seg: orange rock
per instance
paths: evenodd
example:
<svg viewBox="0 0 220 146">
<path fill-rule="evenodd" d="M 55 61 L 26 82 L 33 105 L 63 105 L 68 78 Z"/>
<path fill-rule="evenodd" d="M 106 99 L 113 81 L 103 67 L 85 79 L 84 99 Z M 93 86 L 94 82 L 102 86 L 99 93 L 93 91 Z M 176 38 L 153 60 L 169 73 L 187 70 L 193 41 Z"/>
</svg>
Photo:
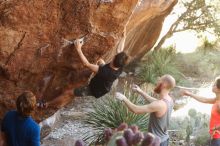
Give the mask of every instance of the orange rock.
<svg viewBox="0 0 220 146">
<path fill-rule="evenodd" d="M 39 95 L 43 94 L 44 100 L 50 100 L 62 93 L 65 88 L 69 86 L 73 86 L 85 83 L 90 75 L 88 69 L 84 68 L 77 54 L 72 46 L 62 48 L 62 38 L 70 40 L 86 35 L 86 39 L 83 51 L 90 61 L 95 63 L 101 56 L 108 62 L 115 53 L 125 27 L 127 31 L 125 50 L 134 59 L 141 57 L 146 52 L 150 50 L 158 39 L 165 18 L 171 11 L 177 0 L 84 0 L 39 0 L 35 1 L 31 0 L 11 0 L 0 2 L 0 86 L 0 118 L 6 111 L 15 107 L 14 102 L 18 94 L 25 90 L 30 90 Z M 47 110 L 49 114 L 44 111 L 37 111 L 35 117 L 38 121 L 46 115 L 50 115 L 55 110 Z"/>
</svg>

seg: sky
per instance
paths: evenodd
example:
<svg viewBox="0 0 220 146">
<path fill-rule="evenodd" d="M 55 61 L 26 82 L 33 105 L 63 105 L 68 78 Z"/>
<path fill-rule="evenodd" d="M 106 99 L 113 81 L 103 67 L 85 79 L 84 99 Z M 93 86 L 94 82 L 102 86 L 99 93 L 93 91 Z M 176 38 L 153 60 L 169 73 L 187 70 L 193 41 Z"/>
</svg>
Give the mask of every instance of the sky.
<svg viewBox="0 0 220 146">
<path fill-rule="evenodd" d="M 169 39 L 167 39 L 163 46 L 164 47 L 172 46 L 175 45 L 176 47 L 177 52 L 186 53 L 190 53 L 195 51 L 197 47 L 201 45 L 202 44 L 202 40 L 198 38 L 195 32 L 191 31 L 184 31 L 186 32 L 175 33 L 174 36 Z M 160 37 L 162 37 L 167 31 L 170 27 L 173 22 L 177 19 L 177 16 L 173 15 L 169 15 L 165 20 L 162 31 Z M 177 13 L 181 13 L 185 10 L 183 8 L 179 7 L 178 8 L 178 4 L 174 9 L 175 12 Z M 208 39 L 208 40 L 212 41 L 215 40 L 215 37 L 210 34 L 206 33 L 204 33 Z"/>
</svg>

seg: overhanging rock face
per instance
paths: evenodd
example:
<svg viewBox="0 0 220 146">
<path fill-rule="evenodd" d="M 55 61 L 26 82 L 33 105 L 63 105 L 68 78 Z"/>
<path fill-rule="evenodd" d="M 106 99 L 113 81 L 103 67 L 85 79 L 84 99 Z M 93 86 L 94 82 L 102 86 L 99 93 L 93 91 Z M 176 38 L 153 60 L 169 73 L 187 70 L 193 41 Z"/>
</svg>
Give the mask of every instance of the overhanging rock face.
<svg viewBox="0 0 220 146">
<path fill-rule="evenodd" d="M 161 31 L 162 25 L 166 16 L 170 13 L 177 0 L 84 0 L 8 0 L 6 1 L 0 1 L 0 118 L 2 118 L 6 111 L 15 108 L 15 99 L 23 90 L 31 90 L 39 97 L 42 93 L 45 100 L 50 100 L 57 96 L 70 86 L 77 86 L 86 82 L 90 73 L 82 64 L 73 46 L 62 47 L 62 39 L 73 39 L 86 36 L 86 41 L 83 47 L 83 51 L 90 62 L 96 62 L 98 58 L 103 57 L 107 62 L 114 56 L 117 47 L 121 39 L 125 27 L 127 31 L 125 50 L 133 59 L 143 56 L 141 55 L 151 49 L 157 40 Z M 42 115 L 48 115 L 43 111 L 37 111 L 35 117 L 38 121 Z"/>
</svg>

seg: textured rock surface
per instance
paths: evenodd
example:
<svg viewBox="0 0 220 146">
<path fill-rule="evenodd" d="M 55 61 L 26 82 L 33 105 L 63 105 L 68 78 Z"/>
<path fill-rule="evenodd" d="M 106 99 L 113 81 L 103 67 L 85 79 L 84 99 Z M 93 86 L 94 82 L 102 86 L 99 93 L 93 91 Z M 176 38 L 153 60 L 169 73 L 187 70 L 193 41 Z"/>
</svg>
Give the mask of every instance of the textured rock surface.
<svg viewBox="0 0 220 146">
<path fill-rule="evenodd" d="M 25 90 L 31 90 L 38 95 L 43 94 L 46 100 L 50 100 L 60 94 L 63 90 L 69 86 L 77 86 L 87 81 L 90 72 L 82 66 L 78 56 L 72 46 L 62 48 L 62 38 L 69 39 L 74 39 L 86 35 L 86 42 L 82 50 L 91 62 L 95 62 L 98 58 L 103 57 L 107 62 L 115 54 L 117 46 L 121 38 L 124 28 L 127 28 L 127 35 L 125 51 L 129 53 L 132 59 L 138 58 L 145 52 L 151 49 L 157 40 L 161 30 L 164 19 L 171 11 L 177 0 L 92 0 L 0 0 L 0 119 L 6 111 L 15 107 L 15 99 L 18 94 Z M 42 111 L 37 111 L 36 120 L 46 114 Z"/>
</svg>

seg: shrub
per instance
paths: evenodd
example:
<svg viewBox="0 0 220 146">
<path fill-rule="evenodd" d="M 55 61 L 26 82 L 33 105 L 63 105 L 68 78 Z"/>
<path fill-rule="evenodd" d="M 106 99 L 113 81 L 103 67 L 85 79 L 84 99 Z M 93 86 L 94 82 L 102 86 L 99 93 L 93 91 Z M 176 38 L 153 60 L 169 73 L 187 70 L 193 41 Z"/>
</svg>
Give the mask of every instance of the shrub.
<svg viewBox="0 0 220 146">
<path fill-rule="evenodd" d="M 208 128 L 204 128 L 200 130 L 200 134 L 196 136 L 195 142 L 195 146 L 204 146 L 209 145 L 210 137 L 209 133 L 207 132 L 208 130 Z"/>
<path fill-rule="evenodd" d="M 145 131 L 147 130 L 148 120 L 148 114 L 137 115 L 129 111 L 127 107 L 122 104 L 121 102 L 116 100 L 113 96 L 109 95 L 107 95 L 107 96 L 101 99 L 93 105 L 94 111 L 89 112 L 85 121 L 84 121 L 89 127 L 93 127 L 95 134 L 87 134 L 89 133 L 88 131 L 86 135 L 83 139 L 89 143 L 102 143 L 104 139 L 104 135 L 103 133 L 104 129 L 109 128 L 113 129 L 118 127 L 121 123 L 127 123 L 129 127 L 130 126 L 133 125 L 137 125 L 141 131 Z M 135 94 L 128 91 L 125 92 L 127 93 L 125 93 L 130 100 L 135 104 L 144 104 L 144 99 L 143 99 L 139 97 Z M 126 124 L 125 127 L 126 129 Z"/>
<path fill-rule="evenodd" d="M 157 78 L 165 74 L 170 74 L 176 78 L 178 82 L 179 80 L 180 82 L 181 74 L 179 70 L 178 71 L 177 65 L 175 60 L 176 58 L 176 54 L 175 49 L 171 48 L 167 48 L 169 49 L 162 49 L 155 52 L 155 51 L 149 53 L 144 60 L 144 61 L 141 62 L 141 70 L 139 74 L 139 76 L 142 80 L 147 82 L 154 83 L 156 82 Z"/>
<path fill-rule="evenodd" d="M 219 65 L 220 61 L 219 54 L 220 56 L 220 51 L 212 52 L 208 52 L 205 54 L 202 52 L 197 51 L 197 52 L 190 53 L 186 54 L 178 54 L 177 56 L 178 67 L 181 72 L 187 76 L 189 76 L 195 78 L 211 79 L 214 78 L 219 75 L 220 69 Z"/>
<path fill-rule="evenodd" d="M 212 41 L 212 42 L 207 39 L 209 38 L 205 37 L 203 40 L 203 42 L 202 46 L 201 46 L 197 48 L 197 52 L 201 52 L 205 54 L 209 52 L 214 52 L 218 51 L 217 46 L 217 44 L 218 46 L 217 41 Z"/>
</svg>

